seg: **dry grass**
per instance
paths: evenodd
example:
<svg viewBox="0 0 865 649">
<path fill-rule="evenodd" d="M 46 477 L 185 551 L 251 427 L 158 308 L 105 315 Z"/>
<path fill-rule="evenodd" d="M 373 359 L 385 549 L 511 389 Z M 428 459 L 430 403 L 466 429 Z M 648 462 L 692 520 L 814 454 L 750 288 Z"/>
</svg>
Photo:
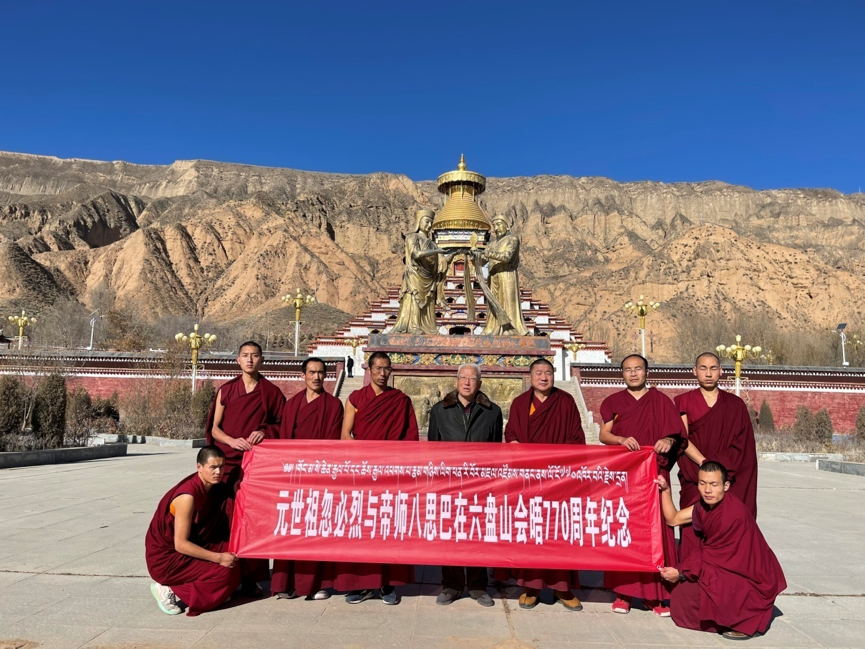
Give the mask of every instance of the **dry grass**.
<svg viewBox="0 0 865 649">
<path fill-rule="evenodd" d="M 782 430 L 773 434 L 756 433 L 755 437 L 758 453 L 824 453 L 843 454 L 848 461 L 861 462 L 865 461 L 865 444 L 857 441 L 853 436 L 837 435 L 832 442 L 824 443 L 813 441 L 804 441 L 795 439 L 791 431 Z"/>
</svg>

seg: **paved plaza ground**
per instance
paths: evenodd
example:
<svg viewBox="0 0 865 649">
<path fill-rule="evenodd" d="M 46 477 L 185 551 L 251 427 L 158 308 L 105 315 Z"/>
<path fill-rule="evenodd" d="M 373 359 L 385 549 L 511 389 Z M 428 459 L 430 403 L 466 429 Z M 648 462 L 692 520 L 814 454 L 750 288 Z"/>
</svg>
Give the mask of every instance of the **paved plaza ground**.
<svg viewBox="0 0 865 649">
<path fill-rule="evenodd" d="M 142 647 L 451 647 L 516 649 L 526 647 L 637 647 L 742 645 L 713 635 L 678 629 L 671 621 L 640 610 L 625 616 L 610 612 L 611 594 L 599 588 L 600 574 L 582 573 L 588 587 L 579 594 L 586 608 L 577 614 L 547 603 L 525 612 L 495 589 L 496 606 L 486 610 L 467 598 L 446 608 L 434 605 L 439 570 L 430 567 L 416 569 L 420 584 L 403 588 L 401 605 L 387 608 L 378 599 L 349 607 L 339 595 L 326 601 L 281 600 L 233 601 L 229 607 L 193 618 L 161 614 L 149 592 L 143 545 L 144 533 L 160 496 L 194 468 L 195 451 L 131 446 L 128 457 L 74 464 L 1 470 L 0 475 L 0 649 L 27 647 Z M 816 471 L 812 464 L 760 463 L 759 521 L 783 567 L 790 586 L 776 602 L 777 616 L 768 635 L 743 643 L 749 647 L 865 647 L 865 478 Z"/>
</svg>

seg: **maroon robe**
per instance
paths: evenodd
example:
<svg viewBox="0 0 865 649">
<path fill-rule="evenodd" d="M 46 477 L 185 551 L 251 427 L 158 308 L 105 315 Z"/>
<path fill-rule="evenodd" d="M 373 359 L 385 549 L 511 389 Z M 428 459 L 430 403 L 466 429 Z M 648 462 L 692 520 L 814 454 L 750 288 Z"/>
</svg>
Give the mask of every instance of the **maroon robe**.
<svg viewBox="0 0 865 649">
<path fill-rule="evenodd" d="M 585 444 L 585 438 L 578 409 L 573 397 L 567 393 L 555 388 L 542 403 L 533 396 L 535 391 L 531 388 L 513 400 L 510 409 L 510 416 L 504 432 L 506 442 L 557 444 Z M 532 569 L 496 569 L 496 578 L 501 582 L 513 577 L 519 586 L 529 589 L 537 589 L 549 588 L 559 591 L 570 592 L 571 586 L 579 588 L 579 576 L 577 571 L 562 569 Z M 536 409 L 530 414 L 533 404 Z"/>
<path fill-rule="evenodd" d="M 419 436 L 415 413 L 410 398 L 398 389 L 388 387 L 380 395 L 376 395 L 370 384 L 351 393 L 348 400 L 356 410 L 353 431 L 355 440 L 396 440 L 419 441 Z M 396 586 L 412 582 L 412 566 L 402 564 L 338 563 L 336 565 L 335 590 L 342 591 L 377 589 L 387 585 Z"/>
<path fill-rule="evenodd" d="M 284 395 L 275 385 L 262 376 L 254 389 L 247 394 L 242 374 L 220 386 L 217 396 L 224 408 L 221 430 L 234 439 L 246 438 L 258 429 L 265 433 L 265 437 L 272 439 L 278 436 L 280 420 L 285 400 Z M 206 440 L 208 444 L 214 444 L 224 452 L 225 460 L 222 481 L 232 486 L 242 478 L 242 468 L 243 452 L 213 439 L 212 435 L 216 406 L 215 398 L 208 416 L 206 428 Z M 253 559 L 241 559 L 240 564 L 244 582 L 267 580 L 269 574 L 269 564 L 267 560 Z"/>
<path fill-rule="evenodd" d="M 713 632 L 732 630 L 751 636 L 757 633 L 765 633 L 771 623 L 774 601 L 787 585 L 779 562 L 764 538 L 749 508 L 728 490 L 723 500 L 711 510 L 701 500 L 693 506 L 692 523 L 700 542 L 696 551 L 689 553 L 678 567 L 687 580 L 679 583 L 673 588 L 671 600 L 671 616 L 676 625 L 685 628 Z"/>
<path fill-rule="evenodd" d="M 653 447 L 657 441 L 668 436 L 675 440 L 670 452 L 662 455 L 656 455 L 658 472 L 669 482 L 669 473 L 686 438 L 686 432 L 680 416 L 672 400 L 655 388 L 651 388 L 639 399 L 634 398 L 627 389 L 608 396 L 601 404 L 601 415 L 604 422 L 614 421 L 611 433 L 618 436 L 635 438 L 641 446 Z M 669 597 L 669 585 L 656 573 L 624 572 L 605 572 L 605 586 L 621 596 L 653 602 L 661 602 Z M 674 531 L 662 520 L 662 536 L 665 565 L 675 568 L 677 556 Z"/>
<path fill-rule="evenodd" d="M 705 404 L 700 388 L 674 397 L 680 413 L 687 416 L 688 426 L 688 439 L 707 459 L 719 462 L 727 469 L 731 485 L 729 493 L 733 493 L 748 509 L 755 518 L 757 513 L 757 454 L 753 428 L 746 405 L 742 399 L 728 392 L 720 390 L 715 405 L 710 408 Z M 680 457 L 678 478 L 681 486 L 679 508 L 683 509 L 700 501 L 698 486 L 698 465 L 686 457 Z M 700 544 L 691 526 L 681 526 L 680 533 L 679 559 L 683 558 Z"/>
<path fill-rule="evenodd" d="M 175 518 L 170 509 L 172 503 L 179 495 L 192 495 L 194 502 L 193 519 L 188 540 L 210 551 L 219 553 L 227 551 L 230 531 L 228 505 L 231 501 L 231 488 L 222 482 L 206 490 L 197 473 L 193 473 L 170 490 L 161 500 L 153 517 L 145 538 L 145 557 L 149 574 L 159 584 L 170 587 L 178 598 L 188 607 L 186 615 L 193 616 L 214 609 L 226 601 L 237 587 L 240 580 L 240 569 L 236 566 L 230 569 L 213 562 L 198 559 L 182 554 L 175 549 Z"/>
<path fill-rule="evenodd" d="M 343 406 L 340 400 L 324 391 L 311 402 L 307 402 L 307 391 L 304 389 L 287 401 L 283 411 L 279 435 L 279 439 L 324 439 L 339 440 L 343 421 Z M 272 594 L 294 590 L 298 596 L 310 596 L 320 590 L 333 587 L 335 563 L 329 562 L 274 560 L 271 588 Z"/>
<path fill-rule="evenodd" d="M 419 434 L 415 413 L 410 398 L 398 389 L 387 387 L 380 395 L 376 395 L 371 385 L 366 386 L 351 393 L 349 400 L 356 410 L 353 433 L 355 439 L 372 440 L 396 440 L 419 441 Z"/>
<path fill-rule="evenodd" d="M 224 413 L 221 428 L 228 436 L 236 439 L 246 438 L 258 429 L 265 433 L 267 439 L 277 438 L 285 399 L 279 388 L 262 376 L 258 384 L 252 392 L 246 393 L 242 374 L 220 386 L 218 396 L 224 408 Z M 206 426 L 206 441 L 219 447 L 226 456 L 222 480 L 231 484 L 242 478 L 241 469 L 243 453 L 213 439 L 212 435 L 216 406 L 216 398 L 211 407 Z"/>
</svg>

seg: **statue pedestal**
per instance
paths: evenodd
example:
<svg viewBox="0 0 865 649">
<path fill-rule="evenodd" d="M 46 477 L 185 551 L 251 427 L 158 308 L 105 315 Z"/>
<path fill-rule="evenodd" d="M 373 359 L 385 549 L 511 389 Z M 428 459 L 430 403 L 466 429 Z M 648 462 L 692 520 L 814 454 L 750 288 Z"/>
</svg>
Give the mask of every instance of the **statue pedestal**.
<svg viewBox="0 0 865 649">
<path fill-rule="evenodd" d="M 421 429 L 425 429 L 430 408 L 456 387 L 457 368 L 464 363 L 478 364 L 481 369 L 483 385 L 481 390 L 502 407 L 505 419 L 509 416 L 507 410 L 514 397 L 529 387 L 529 366 L 536 359 L 545 358 L 553 362 L 554 354 L 548 338 L 528 336 L 465 336 L 390 334 L 372 334 L 364 350 L 364 370 L 368 371 L 366 362 L 372 352 L 383 351 L 389 355 L 393 366 L 392 385 L 411 396 Z"/>
</svg>

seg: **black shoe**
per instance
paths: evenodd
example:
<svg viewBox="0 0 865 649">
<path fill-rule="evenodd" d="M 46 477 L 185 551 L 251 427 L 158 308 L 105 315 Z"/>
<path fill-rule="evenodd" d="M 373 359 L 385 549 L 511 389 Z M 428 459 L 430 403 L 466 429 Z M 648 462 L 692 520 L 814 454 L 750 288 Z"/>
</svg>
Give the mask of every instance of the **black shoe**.
<svg viewBox="0 0 865 649">
<path fill-rule="evenodd" d="M 448 605 L 452 603 L 457 599 L 458 599 L 461 593 L 460 593 L 454 589 L 448 588 L 444 588 L 441 593 L 437 596 L 436 601 L 436 605 Z"/>
<path fill-rule="evenodd" d="M 358 604 L 374 597 L 375 595 L 375 590 L 371 589 L 359 590 L 352 591 L 345 596 L 345 601 L 349 604 Z"/>
<path fill-rule="evenodd" d="M 484 607 L 492 607 L 495 603 L 493 599 L 486 591 L 476 590 L 470 590 L 469 593 L 472 599 L 473 599 L 480 605 Z"/>
<path fill-rule="evenodd" d="M 396 605 L 400 602 L 393 586 L 382 587 L 379 591 L 379 594 L 382 600 L 385 605 Z"/>
</svg>

